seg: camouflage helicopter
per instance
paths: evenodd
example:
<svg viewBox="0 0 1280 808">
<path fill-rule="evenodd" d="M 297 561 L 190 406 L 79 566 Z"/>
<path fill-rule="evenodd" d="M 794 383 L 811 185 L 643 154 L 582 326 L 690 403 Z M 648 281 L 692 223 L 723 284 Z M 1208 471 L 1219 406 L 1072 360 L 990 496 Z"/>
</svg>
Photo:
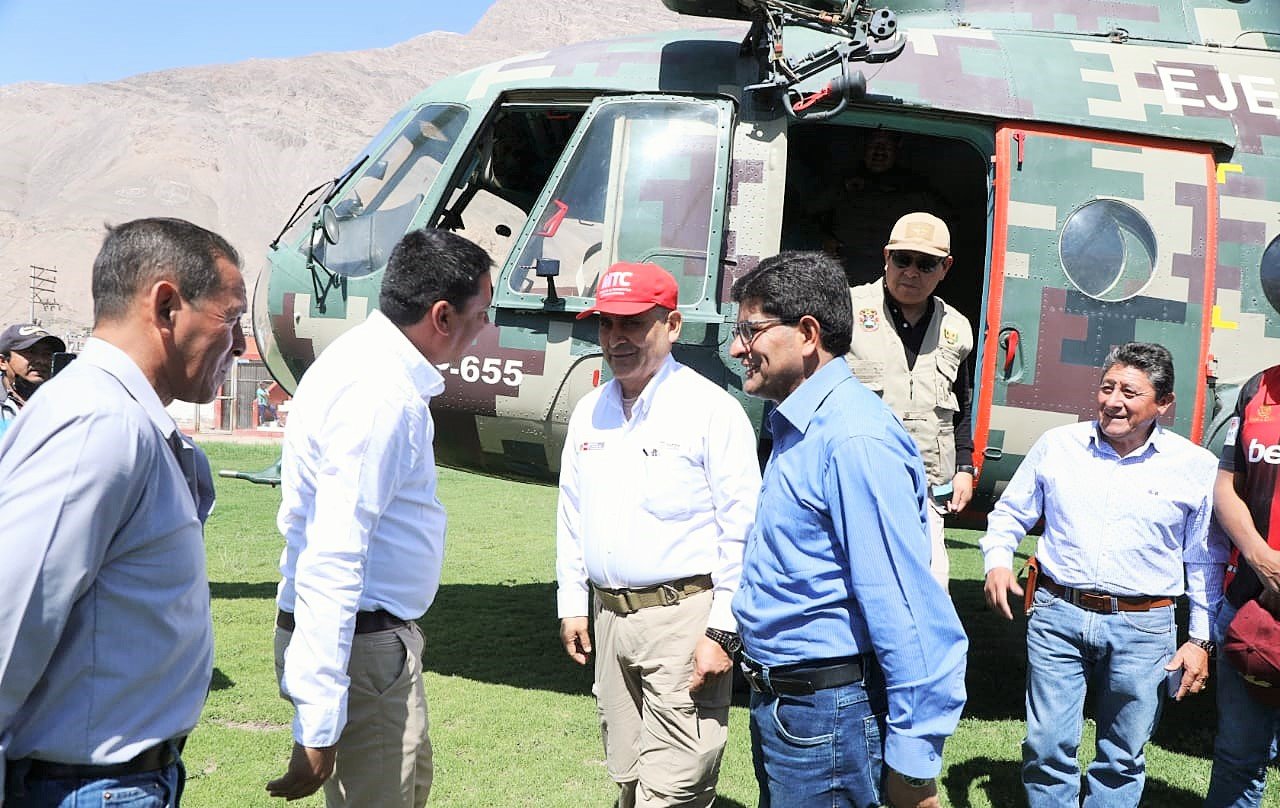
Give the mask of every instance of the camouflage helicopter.
<svg viewBox="0 0 1280 808">
<path fill-rule="evenodd" d="M 576 45 L 502 61 L 440 82 L 413 98 L 346 170 L 305 197 L 272 247 L 253 299 L 254 332 L 271 373 L 290 391 L 317 354 L 373 307 L 390 249 L 406 230 L 430 225 L 455 231 L 485 246 L 494 257 L 492 321 L 459 363 L 443 368 L 450 385 L 434 405 L 440 462 L 499 475 L 554 481 L 569 413 L 580 396 L 607 378 L 594 323 L 573 318 L 589 304 L 601 272 L 615 261 L 654 261 L 678 277 L 685 327 L 676 356 L 739 396 L 758 425 L 763 405 L 741 394 L 740 364 L 727 355 L 736 308 L 727 298 L 734 278 L 782 248 L 822 248 L 815 202 L 835 195 L 835 216 L 859 201 L 840 178 L 857 172 L 860 148 L 889 132 L 912 189 L 945 201 L 956 263 L 939 292 L 976 326 L 973 421 L 980 475 L 971 515 L 981 519 L 1035 439 L 1048 427 L 1090 416 L 1091 391 L 1108 348 L 1132 339 L 1164 343 L 1179 362 L 1171 427 L 1199 442 L 1211 444 L 1241 382 L 1280 354 L 1280 7 L 1267 0 L 900 0 L 874 10 L 860 0 L 662 0 L 671 11 L 725 20 L 725 27 Z M 871 244 L 877 256 L 889 227 L 884 223 Z"/>
</svg>

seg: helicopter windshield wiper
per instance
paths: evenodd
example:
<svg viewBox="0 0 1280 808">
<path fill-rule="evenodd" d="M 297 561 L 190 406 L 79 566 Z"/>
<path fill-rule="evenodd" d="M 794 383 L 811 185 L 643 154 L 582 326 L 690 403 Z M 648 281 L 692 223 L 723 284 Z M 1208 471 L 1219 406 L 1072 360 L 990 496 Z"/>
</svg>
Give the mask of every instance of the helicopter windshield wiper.
<svg viewBox="0 0 1280 808">
<path fill-rule="evenodd" d="M 329 190 L 320 202 L 325 203 L 331 201 L 341 187 L 368 159 L 370 155 L 366 154 L 339 175 L 307 191 L 293 211 L 280 231 L 270 244 L 270 248 L 275 249 L 280 239 L 293 225 L 297 223 L 309 206 L 314 196 L 318 193 Z"/>
</svg>

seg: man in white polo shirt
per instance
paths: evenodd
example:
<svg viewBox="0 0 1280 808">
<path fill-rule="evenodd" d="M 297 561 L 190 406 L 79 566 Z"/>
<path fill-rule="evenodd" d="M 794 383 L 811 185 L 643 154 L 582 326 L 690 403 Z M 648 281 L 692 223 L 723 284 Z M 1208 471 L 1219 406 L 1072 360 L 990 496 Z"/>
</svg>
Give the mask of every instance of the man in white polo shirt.
<svg viewBox="0 0 1280 808">
<path fill-rule="evenodd" d="M 740 404 L 730 394 L 669 355 L 682 330 L 676 280 L 657 265 L 617 263 L 601 278 L 595 305 L 578 316 L 598 315 L 600 345 L 614 379 L 582 398 L 570 419 L 561 468 L 557 542 L 558 604 L 563 646 L 573 660 L 584 665 L 594 649 L 587 615 L 595 618 L 595 690 L 609 774 L 620 786 L 619 806 L 711 806 L 727 731 L 732 655 L 740 646 L 730 605 L 737 588 L 745 539 L 752 525 L 760 482 L 755 435 Z"/>
</svg>

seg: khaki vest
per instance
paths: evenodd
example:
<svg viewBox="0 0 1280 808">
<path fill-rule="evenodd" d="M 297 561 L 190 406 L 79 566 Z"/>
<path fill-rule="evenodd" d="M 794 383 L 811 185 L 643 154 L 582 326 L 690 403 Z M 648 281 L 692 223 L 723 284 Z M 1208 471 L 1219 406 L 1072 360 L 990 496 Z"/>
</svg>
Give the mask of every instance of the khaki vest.
<svg viewBox="0 0 1280 808">
<path fill-rule="evenodd" d="M 954 418 L 959 406 L 953 388 L 961 366 L 973 348 L 972 329 L 965 317 L 938 297 L 934 297 L 934 310 L 914 368 L 908 369 L 905 350 L 887 306 L 883 282 L 877 281 L 850 289 L 853 312 L 853 341 L 847 360 L 852 372 L 862 383 L 879 395 L 899 417 L 919 449 L 931 484 L 949 482 L 955 474 Z"/>
</svg>

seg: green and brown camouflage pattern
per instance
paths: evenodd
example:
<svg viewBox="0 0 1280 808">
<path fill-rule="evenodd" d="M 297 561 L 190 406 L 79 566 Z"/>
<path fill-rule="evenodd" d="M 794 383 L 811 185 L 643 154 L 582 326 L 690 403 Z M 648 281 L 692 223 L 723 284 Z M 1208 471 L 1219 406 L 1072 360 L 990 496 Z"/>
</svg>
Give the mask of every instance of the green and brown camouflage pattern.
<svg viewBox="0 0 1280 808">
<path fill-rule="evenodd" d="M 1210 441 L 1223 397 L 1258 369 L 1280 361 L 1280 316 L 1264 294 L 1260 268 L 1264 250 L 1280 235 L 1280 2 L 1220 0 L 1059 0 L 907 0 L 889 3 L 908 42 L 900 55 L 887 63 L 859 66 L 868 77 L 868 95 L 832 121 L 960 138 L 991 159 L 987 265 L 972 278 L 983 290 L 975 318 L 978 369 L 974 418 L 982 463 L 978 511 L 995 499 L 1031 444 L 1046 428 L 1090 416 L 1099 367 L 1110 346 L 1133 339 L 1163 342 L 1177 358 L 1177 400 L 1169 425 L 1196 440 Z M 471 114 L 410 226 L 432 225 L 467 157 L 467 148 L 500 100 L 622 98 L 632 95 L 729 100 L 731 123 L 720 132 L 715 166 L 677 170 L 650 193 L 653 217 L 621 224 L 620 235 L 639 242 L 684 225 L 663 201 L 704 193 L 719 207 L 707 234 L 709 257 L 688 259 L 678 271 L 704 296 L 691 302 L 679 357 L 740 395 L 741 381 L 727 344 L 735 311 L 727 296 L 732 279 L 780 249 L 790 121 L 781 108 L 743 90 L 761 79 L 756 61 L 740 47 L 747 26 L 728 21 L 725 28 L 589 43 L 505 60 L 440 82 L 413 99 L 406 109 L 447 101 L 467 106 Z M 440 459 L 446 463 L 502 475 L 554 480 L 569 414 L 579 397 L 606 378 L 593 322 L 572 319 L 588 298 L 568 297 L 564 310 L 544 310 L 537 297 L 510 290 L 517 253 L 538 226 L 537 206 L 524 229 L 495 245 L 493 322 L 467 353 L 478 361 L 520 362 L 520 384 L 467 382 L 457 368 L 446 369 L 447 391 L 434 403 Z M 346 295 L 329 292 L 324 313 L 318 311 L 304 254 L 296 241 L 273 250 L 255 301 L 255 325 L 264 356 L 277 380 L 290 389 L 318 352 L 375 306 L 381 272 L 347 280 Z M 1140 214 L 1155 236 L 1154 272 L 1138 292 L 1116 302 L 1089 298 L 1066 277 L 1059 252 L 1060 233 L 1074 210 L 1094 199 L 1115 200 Z M 732 0 L 663 0 L 675 10 L 746 19 Z M 788 28 L 787 54 L 805 54 L 837 40 L 832 34 Z M 800 92 L 814 92 L 834 75 L 829 71 L 799 85 Z M 1011 362 L 1004 337 L 1013 330 L 1020 338 Z M 742 398 L 758 424 L 762 405 Z M 699 188 L 707 171 L 718 177 L 712 187 Z"/>
</svg>

